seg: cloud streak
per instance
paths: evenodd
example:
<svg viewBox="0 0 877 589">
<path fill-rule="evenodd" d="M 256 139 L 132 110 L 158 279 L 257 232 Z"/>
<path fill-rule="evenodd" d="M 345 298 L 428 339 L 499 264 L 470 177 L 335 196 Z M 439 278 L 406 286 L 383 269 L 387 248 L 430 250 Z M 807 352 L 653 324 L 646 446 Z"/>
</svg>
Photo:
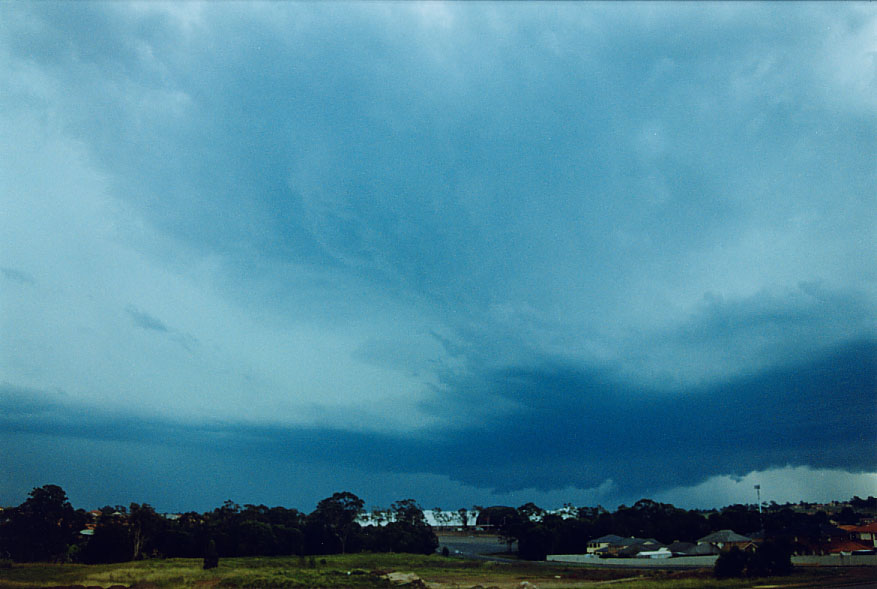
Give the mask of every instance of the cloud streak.
<svg viewBox="0 0 877 589">
<path fill-rule="evenodd" d="M 130 316 L 135 325 L 141 328 L 166 333 L 170 331 L 166 325 L 163 322 L 147 313 L 140 311 L 133 307 L 129 307 L 125 309 Z"/>
</svg>

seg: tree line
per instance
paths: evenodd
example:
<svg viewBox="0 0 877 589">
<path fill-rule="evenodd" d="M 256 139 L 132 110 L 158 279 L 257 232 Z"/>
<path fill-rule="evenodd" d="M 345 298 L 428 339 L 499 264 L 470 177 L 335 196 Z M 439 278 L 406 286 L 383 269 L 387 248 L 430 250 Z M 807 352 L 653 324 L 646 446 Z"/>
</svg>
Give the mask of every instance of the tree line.
<svg viewBox="0 0 877 589">
<path fill-rule="evenodd" d="M 823 511 L 808 513 L 794 510 L 789 506 L 774 505 L 762 513 L 753 505 L 733 505 L 708 513 L 680 508 L 648 499 L 642 499 L 631 506 L 622 505 L 613 513 L 601 507 L 582 507 L 572 510 L 576 515 L 566 518 L 543 510 L 531 503 L 515 508 L 498 506 L 486 508 L 479 513 L 478 524 L 492 527 L 508 542 L 509 549 L 516 544 L 519 557 L 530 560 L 543 560 L 547 554 L 582 554 L 586 552 L 588 541 L 609 534 L 627 537 L 652 538 L 665 545 L 678 541 L 692 543 L 714 531 L 728 529 L 747 535 L 757 534 L 791 553 L 806 553 L 834 527 L 830 517 Z M 872 499 L 862 500 L 857 497 L 852 502 L 853 506 L 834 516 L 834 522 L 856 524 L 862 516 L 873 514 Z"/>
<path fill-rule="evenodd" d="M 363 526 L 356 520 L 363 511 L 363 500 L 350 492 L 339 492 L 319 502 L 313 512 L 306 514 L 294 509 L 261 505 L 239 505 L 231 501 L 205 513 L 188 512 L 173 518 L 164 517 L 148 504 L 132 503 L 128 506 L 104 506 L 91 528 L 90 536 L 81 533 L 94 519 L 88 512 L 72 507 L 63 489 L 55 484 L 33 489 L 23 504 L 0 513 L 0 557 L 20 562 L 44 561 L 94 563 L 120 562 L 155 557 L 204 557 L 210 545 L 218 557 L 333 554 L 366 551 L 432 554 L 438 547 L 437 537 L 426 521 L 422 510 L 413 499 L 405 499 L 392 504 L 387 524 L 379 526 Z"/>
<path fill-rule="evenodd" d="M 319 502 L 313 512 L 306 514 L 295 509 L 249 504 L 242 506 L 230 501 L 206 513 L 188 512 L 169 520 L 146 503 L 103 507 L 95 522 L 91 514 L 72 507 L 63 489 L 53 484 L 33 489 L 22 505 L 0 512 L 0 557 L 22 562 L 51 561 L 92 563 L 125 561 L 156 557 L 203 557 L 211 545 L 217 557 L 332 554 L 366 551 L 432 554 L 438 547 L 438 540 L 419 505 L 412 499 L 398 500 L 386 511 L 371 514 L 378 525 L 361 525 L 364 501 L 350 492 L 339 492 Z M 818 541 L 831 522 L 826 512 L 803 513 L 786 506 L 770 505 L 763 514 L 753 505 L 733 505 L 709 513 L 643 499 L 630 506 L 621 505 L 614 513 L 600 507 L 566 507 L 565 517 L 528 503 L 517 508 L 500 506 L 443 512 L 437 508 L 432 513 L 440 525 L 450 525 L 459 514 L 460 527 L 467 528 L 470 513 L 477 513 L 477 527 L 498 533 L 525 560 L 543 560 L 547 554 L 585 554 L 589 540 L 609 534 L 655 539 L 661 543 L 694 542 L 713 531 L 727 529 L 750 535 L 755 531 L 795 552 L 806 552 L 808 541 Z M 865 500 L 854 497 L 850 507 L 833 516 L 837 523 L 857 523 L 862 514 L 874 515 L 877 502 L 872 496 Z M 89 525 L 91 536 L 80 533 Z"/>
</svg>

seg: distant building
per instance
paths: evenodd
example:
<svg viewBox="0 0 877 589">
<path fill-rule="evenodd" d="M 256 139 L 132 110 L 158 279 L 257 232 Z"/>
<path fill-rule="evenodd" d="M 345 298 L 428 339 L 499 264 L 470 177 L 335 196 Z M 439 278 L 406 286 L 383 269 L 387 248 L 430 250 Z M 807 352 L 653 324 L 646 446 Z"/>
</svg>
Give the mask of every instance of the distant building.
<svg viewBox="0 0 877 589">
<path fill-rule="evenodd" d="M 869 547 L 873 548 L 877 548 L 877 523 L 872 522 L 868 524 L 857 526 L 841 526 L 846 530 L 850 532 L 853 539 L 860 543 L 865 544 Z"/>
<path fill-rule="evenodd" d="M 727 529 L 714 532 L 697 540 L 697 545 L 708 545 L 713 547 L 720 551 L 726 551 L 736 547 L 742 550 L 755 550 L 755 544 L 752 538 L 738 534 L 732 530 Z"/>
<path fill-rule="evenodd" d="M 645 539 L 633 537 L 622 537 L 612 534 L 589 540 L 586 550 L 588 554 L 594 554 L 598 556 L 635 556 L 637 552 L 645 550 L 656 550 L 662 546 L 658 541 L 652 538 Z"/>
<path fill-rule="evenodd" d="M 672 553 L 675 556 L 702 556 L 718 554 L 719 550 L 709 543 L 697 544 L 687 542 L 675 541 L 667 547 Z"/>
<path fill-rule="evenodd" d="M 662 547 L 656 550 L 644 550 L 636 553 L 634 557 L 638 558 L 662 559 L 673 557 L 673 553 L 666 546 L 662 546 Z"/>
<path fill-rule="evenodd" d="M 842 541 L 833 542 L 825 548 L 824 553 L 833 554 L 838 554 L 847 555 L 855 553 L 872 552 L 873 548 L 852 540 L 840 540 Z"/>
</svg>

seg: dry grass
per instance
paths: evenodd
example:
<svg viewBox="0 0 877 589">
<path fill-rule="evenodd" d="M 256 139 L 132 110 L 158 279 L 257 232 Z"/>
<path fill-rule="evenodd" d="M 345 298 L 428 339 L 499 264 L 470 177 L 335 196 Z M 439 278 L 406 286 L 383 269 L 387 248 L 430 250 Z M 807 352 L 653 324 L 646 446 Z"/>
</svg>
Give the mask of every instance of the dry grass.
<svg viewBox="0 0 877 589">
<path fill-rule="evenodd" d="M 204 571 L 199 559 L 167 559 L 105 565 L 78 565 L 20 564 L 8 569 L 0 569 L 0 589 L 16 589 L 70 585 L 101 586 L 121 585 L 150 589 L 178 588 L 185 589 L 233 588 L 256 587 L 269 589 L 310 588 L 386 588 L 392 586 L 384 574 L 397 571 L 415 573 L 430 589 L 467 589 L 478 586 L 485 588 L 519 589 L 525 582 L 540 589 L 609 588 L 639 589 L 712 588 L 727 589 L 762 585 L 793 586 L 828 586 L 847 576 L 867 579 L 868 571 L 805 571 L 788 578 L 748 580 L 714 580 L 707 570 L 689 572 L 612 570 L 521 562 L 501 563 L 405 554 L 356 554 L 318 557 L 314 568 L 309 567 L 307 560 L 291 557 L 221 559 L 218 568 Z"/>
</svg>

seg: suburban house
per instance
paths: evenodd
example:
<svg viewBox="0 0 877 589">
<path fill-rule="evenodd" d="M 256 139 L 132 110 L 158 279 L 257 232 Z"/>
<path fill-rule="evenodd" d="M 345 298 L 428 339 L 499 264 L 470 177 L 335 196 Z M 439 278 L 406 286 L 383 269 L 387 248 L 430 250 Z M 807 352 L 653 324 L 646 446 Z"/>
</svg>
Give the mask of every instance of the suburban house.
<svg viewBox="0 0 877 589">
<path fill-rule="evenodd" d="M 589 541 L 586 549 L 588 554 L 594 554 L 598 556 L 635 556 L 639 551 L 657 550 L 662 546 L 658 541 L 652 538 L 646 539 L 631 537 L 621 537 L 613 534 L 609 534 Z"/>
<path fill-rule="evenodd" d="M 859 543 L 864 544 L 868 547 L 877 548 L 877 521 L 863 525 L 857 526 L 842 526 L 842 528 L 850 533 L 852 539 Z"/>
<path fill-rule="evenodd" d="M 873 548 L 853 540 L 838 540 L 821 546 L 821 551 L 813 551 L 817 554 L 836 554 L 847 555 L 857 553 L 873 553 Z"/>
<path fill-rule="evenodd" d="M 738 534 L 732 530 L 727 529 L 714 532 L 697 540 L 697 545 L 706 545 L 711 546 L 720 551 L 728 551 L 735 547 L 745 551 L 750 551 L 755 550 L 756 546 L 752 538 Z"/>
<path fill-rule="evenodd" d="M 720 550 L 708 543 L 700 544 L 696 544 L 688 542 L 676 541 L 671 544 L 666 548 L 675 556 L 702 556 L 718 554 Z"/>
<path fill-rule="evenodd" d="M 635 558 L 640 558 L 661 559 L 673 557 L 673 553 L 666 546 L 662 546 L 656 550 L 643 550 L 635 554 Z"/>
<path fill-rule="evenodd" d="M 641 552 L 648 551 L 656 551 L 666 547 L 656 540 L 651 538 L 647 539 L 631 538 L 626 539 L 634 542 L 624 547 L 617 551 L 616 556 L 623 557 L 637 557 Z"/>
</svg>

